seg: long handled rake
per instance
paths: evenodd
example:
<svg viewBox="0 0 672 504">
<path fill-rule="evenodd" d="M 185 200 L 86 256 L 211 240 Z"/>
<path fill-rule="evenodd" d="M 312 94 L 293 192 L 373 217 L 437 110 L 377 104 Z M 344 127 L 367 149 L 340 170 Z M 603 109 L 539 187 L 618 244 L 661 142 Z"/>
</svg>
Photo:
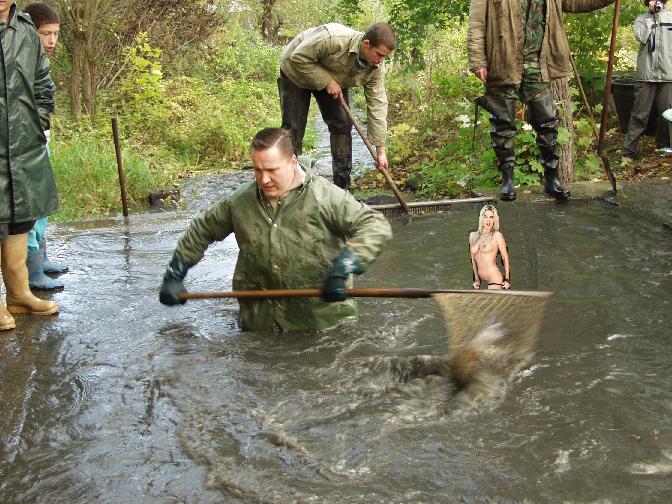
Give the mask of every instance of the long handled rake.
<svg viewBox="0 0 672 504">
<path fill-rule="evenodd" d="M 450 208 L 455 204 L 472 203 L 482 203 L 495 201 L 495 199 L 490 197 L 465 198 L 445 200 L 406 202 L 392 179 L 386 169 L 378 167 L 400 204 L 392 204 L 370 205 L 373 208 L 388 216 L 397 215 L 401 209 L 406 214 L 421 214 L 446 210 Z M 341 104 L 375 161 L 377 159 L 375 148 L 368 139 L 362 127 L 343 98 L 341 98 Z"/>
<path fill-rule="evenodd" d="M 596 146 L 597 153 L 601 160 L 604 169 L 615 194 L 616 192 L 616 181 L 611 168 L 610 162 L 607 156 L 604 154 L 602 146 L 600 144 L 600 137 L 595 126 L 594 111 L 587 98 L 582 82 L 581 78 L 576 67 L 574 59 L 570 53 L 570 60 L 581 95 L 591 121 L 592 131 Z"/>
<path fill-rule="evenodd" d="M 343 108 L 370 152 L 374 160 L 377 161 L 377 155 L 375 149 L 364 132 L 362 127 L 353 114 L 343 96 L 340 96 L 340 103 Z M 379 165 L 377 167 L 383 175 L 405 213 L 410 215 L 410 209 L 406 203 L 395 183 L 385 168 Z"/>
</svg>

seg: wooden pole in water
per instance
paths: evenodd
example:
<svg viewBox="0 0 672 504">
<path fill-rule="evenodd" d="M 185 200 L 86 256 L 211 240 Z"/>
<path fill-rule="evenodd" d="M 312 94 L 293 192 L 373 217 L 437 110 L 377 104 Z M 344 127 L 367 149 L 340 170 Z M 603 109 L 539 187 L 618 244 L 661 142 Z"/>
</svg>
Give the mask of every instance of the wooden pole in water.
<svg viewBox="0 0 672 504">
<path fill-rule="evenodd" d="M 615 0 L 614 13 L 607 68 L 606 79 L 601 120 L 597 150 L 600 157 L 604 159 L 604 144 L 607 127 L 608 118 L 609 102 L 611 94 L 612 75 L 615 57 L 616 40 L 621 7 L 621 0 Z M 608 164 L 606 164 L 605 169 L 614 194 L 615 195 L 617 191 L 616 180 Z"/>
<path fill-rule="evenodd" d="M 115 149 L 117 164 L 121 196 L 123 212 L 124 217 L 128 217 L 129 214 L 128 209 L 126 191 L 125 180 L 119 134 L 118 127 L 118 118 L 116 114 L 112 119 L 112 129 Z"/>
<path fill-rule="evenodd" d="M 340 101 L 341 105 L 371 154 L 376 164 L 377 168 L 383 175 L 405 213 L 410 215 L 410 210 L 399 190 L 391 177 L 385 168 L 377 164 L 377 156 L 375 148 L 368 139 L 357 119 L 355 118 L 343 96 L 341 96 Z"/>
<path fill-rule="evenodd" d="M 552 293 L 539 291 L 484 290 L 423 289 L 411 288 L 353 288 L 345 290 L 349 297 L 375 297 L 398 298 L 429 298 L 436 294 L 444 294 L 448 293 L 481 296 L 514 296 L 518 295 L 547 297 Z M 319 289 L 313 289 L 307 288 L 305 289 L 250 290 L 202 293 L 189 293 L 185 292 L 179 295 L 181 300 L 234 298 L 243 299 L 262 299 L 308 297 L 320 297 L 323 292 Z"/>
</svg>

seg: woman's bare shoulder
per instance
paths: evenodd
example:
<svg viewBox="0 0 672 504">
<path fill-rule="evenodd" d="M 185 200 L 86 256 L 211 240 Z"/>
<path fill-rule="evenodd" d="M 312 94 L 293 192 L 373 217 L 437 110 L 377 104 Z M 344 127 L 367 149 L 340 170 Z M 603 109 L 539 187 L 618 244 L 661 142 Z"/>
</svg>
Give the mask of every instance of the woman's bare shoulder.
<svg viewBox="0 0 672 504">
<path fill-rule="evenodd" d="M 479 235 L 478 231 L 472 231 L 474 232 L 470 232 L 469 237 L 468 239 L 470 243 L 473 243 L 479 236 Z"/>
</svg>

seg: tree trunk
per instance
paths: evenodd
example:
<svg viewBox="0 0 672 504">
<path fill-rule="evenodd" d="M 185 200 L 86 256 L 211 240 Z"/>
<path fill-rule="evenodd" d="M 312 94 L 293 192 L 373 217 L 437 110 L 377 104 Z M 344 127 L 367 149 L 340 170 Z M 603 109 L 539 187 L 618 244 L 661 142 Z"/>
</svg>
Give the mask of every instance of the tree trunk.
<svg viewBox="0 0 672 504">
<path fill-rule="evenodd" d="M 263 0 L 262 3 L 263 6 L 262 15 L 260 22 L 260 31 L 263 39 L 271 43 L 278 40 L 278 31 L 276 27 L 274 30 L 273 13 L 273 8 L 277 0 Z"/>
<path fill-rule="evenodd" d="M 100 12 L 101 0 L 60 0 L 60 4 L 65 16 L 72 28 L 72 61 L 73 73 L 71 77 L 69 90 L 71 110 L 74 117 L 79 119 L 83 109 L 92 122 L 95 116 L 96 86 L 96 70 L 97 66 L 95 46 L 95 31 Z"/>
<path fill-rule="evenodd" d="M 81 98 L 82 63 L 82 57 L 83 51 L 80 46 L 83 42 L 76 35 L 73 37 L 72 58 L 72 71 L 69 84 L 70 107 L 73 117 L 78 121 L 80 120 L 82 107 Z"/>
<path fill-rule="evenodd" d="M 86 37 L 86 49 L 85 53 L 86 63 L 86 71 L 84 72 L 83 95 L 84 105 L 91 121 L 94 122 L 96 111 L 97 77 L 98 60 L 97 62 L 97 53 L 95 49 L 95 36 L 96 24 L 99 19 L 101 0 L 87 0 L 87 10 L 85 11 Z"/>
<path fill-rule="evenodd" d="M 557 145 L 557 154 L 559 157 L 559 175 L 560 181 L 564 184 L 574 182 L 574 158 L 573 154 L 574 146 L 573 115 L 572 110 L 572 99 L 569 86 L 569 82 L 567 78 L 551 80 L 550 87 L 551 95 L 556 105 L 559 118 L 558 128 L 567 128 L 569 135 L 567 142 L 563 145 Z"/>
</svg>

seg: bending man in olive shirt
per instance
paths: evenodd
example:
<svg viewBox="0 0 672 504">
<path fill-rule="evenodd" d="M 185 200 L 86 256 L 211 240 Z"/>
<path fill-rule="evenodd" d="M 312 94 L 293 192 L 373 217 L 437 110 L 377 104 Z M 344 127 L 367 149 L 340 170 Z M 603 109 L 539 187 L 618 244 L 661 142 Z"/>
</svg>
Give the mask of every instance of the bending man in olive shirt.
<svg viewBox="0 0 672 504">
<path fill-rule="evenodd" d="M 342 96 L 348 103 L 348 88 L 353 87 L 362 87 L 366 98 L 369 140 L 376 146 L 376 159 L 378 166 L 388 169 L 386 152 L 388 103 L 384 86 L 384 60 L 396 49 L 396 37 L 391 27 L 385 23 L 375 23 L 363 33 L 336 23 L 330 23 L 306 30 L 295 37 L 284 49 L 280 65 L 279 89 L 282 112 L 282 127 L 293 131 L 296 137 L 297 153 L 301 154 L 311 96 L 315 96 L 323 118 L 329 129 L 334 183 L 345 190 L 349 189 L 352 164 L 351 123 L 339 101 Z"/>
</svg>

